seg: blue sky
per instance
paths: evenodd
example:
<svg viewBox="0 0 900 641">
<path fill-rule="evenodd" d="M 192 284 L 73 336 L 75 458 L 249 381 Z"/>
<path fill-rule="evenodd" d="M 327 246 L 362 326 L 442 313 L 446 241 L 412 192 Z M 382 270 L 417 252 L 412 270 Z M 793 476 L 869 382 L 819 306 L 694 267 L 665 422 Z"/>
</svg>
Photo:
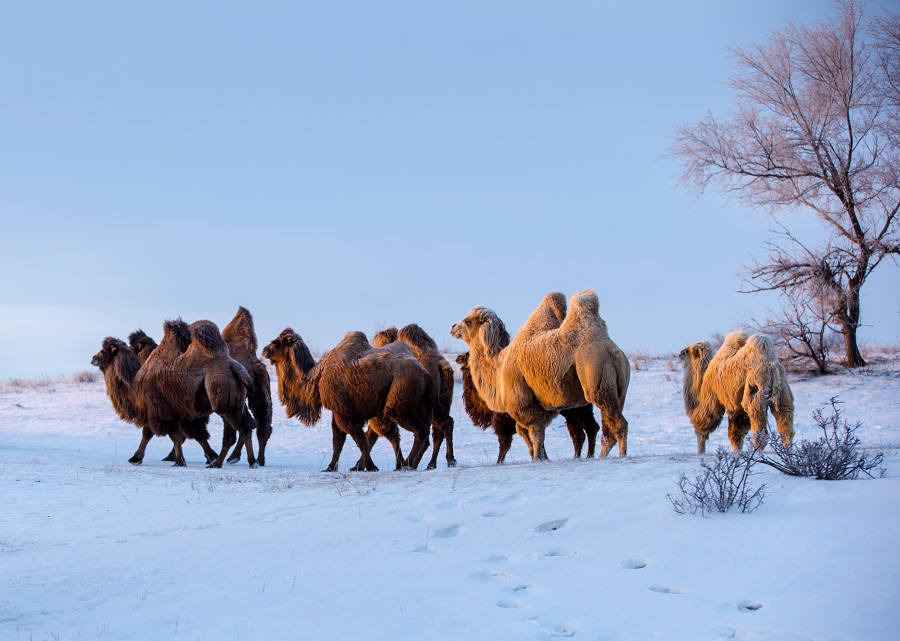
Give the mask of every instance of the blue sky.
<svg viewBox="0 0 900 641">
<path fill-rule="evenodd" d="M 612 337 L 625 349 L 667 352 L 738 325 L 746 314 L 764 315 L 768 299 L 738 294 L 741 267 L 761 251 L 771 220 L 712 193 L 699 198 L 677 185 L 678 163 L 665 155 L 674 128 L 729 105 L 727 48 L 761 40 L 788 17 L 811 23 L 830 13 L 830 4 L 816 1 L 702 2 L 329 2 L 33 2 L 0 4 L 0 217 L 4 240 L 0 260 L 0 378 L 68 374 L 86 369 L 105 335 L 124 337 L 139 326 L 159 339 L 164 318 L 210 319 L 223 326 L 241 304 L 253 311 L 262 345 L 290 325 L 316 349 L 328 349 L 350 329 L 371 333 L 386 325 L 418 322 L 448 349 L 465 347 L 449 337 L 449 327 L 477 304 L 492 307 L 514 331 L 547 292 L 595 288 Z M 900 342 L 900 270 L 887 263 L 872 278 L 863 295 L 863 341 Z M 786 214 L 784 222 L 815 234 L 810 217 Z"/>
</svg>

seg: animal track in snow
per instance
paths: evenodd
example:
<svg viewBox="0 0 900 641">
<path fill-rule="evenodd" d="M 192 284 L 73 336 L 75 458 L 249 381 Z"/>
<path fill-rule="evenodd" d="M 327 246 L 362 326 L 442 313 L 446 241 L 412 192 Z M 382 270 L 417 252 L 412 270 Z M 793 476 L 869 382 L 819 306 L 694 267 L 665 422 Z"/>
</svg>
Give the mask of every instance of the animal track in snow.
<svg viewBox="0 0 900 641">
<path fill-rule="evenodd" d="M 636 558 L 632 559 L 629 559 L 622 562 L 621 565 L 623 569 L 630 569 L 634 570 L 646 568 L 648 563 L 645 559 Z"/>
<path fill-rule="evenodd" d="M 432 536 L 438 538 L 444 539 L 453 538 L 459 535 L 462 531 L 462 525 L 453 525 L 438 530 L 433 533 Z"/>
<path fill-rule="evenodd" d="M 523 607 L 519 604 L 512 601 L 502 600 L 497 603 L 498 607 L 512 609 L 519 609 Z"/>
<path fill-rule="evenodd" d="M 648 588 L 652 591 L 665 594 L 688 594 L 687 590 L 680 588 L 671 587 L 655 585 Z"/>
<path fill-rule="evenodd" d="M 534 532 L 543 533 L 554 532 L 568 525 L 569 519 L 557 519 L 559 520 L 554 520 L 543 523 L 534 528 Z"/>
<path fill-rule="evenodd" d="M 762 608 L 762 604 L 755 601 L 749 600 L 744 600 L 737 604 L 738 609 L 744 612 L 753 612 L 758 610 Z"/>
<path fill-rule="evenodd" d="M 513 593 L 520 596 L 529 595 L 531 592 L 531 586 L 527 585 L 520 585 L 512 589 Z"/>
</svg>

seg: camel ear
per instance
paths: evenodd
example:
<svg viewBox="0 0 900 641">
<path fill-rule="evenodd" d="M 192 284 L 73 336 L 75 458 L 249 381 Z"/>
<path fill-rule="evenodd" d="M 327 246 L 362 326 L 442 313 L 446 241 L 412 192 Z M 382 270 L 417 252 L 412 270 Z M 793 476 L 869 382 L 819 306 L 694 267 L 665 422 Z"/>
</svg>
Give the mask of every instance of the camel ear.
<svg viewBox="0 0 900 641">
<path fill-rule="evenodd" d="M 117 346 L 113 345 L 111 345 L 110 348 L 110 353 L 111 355 L 115 355 L 116 354 L 118 350 Z"/>
</svg>

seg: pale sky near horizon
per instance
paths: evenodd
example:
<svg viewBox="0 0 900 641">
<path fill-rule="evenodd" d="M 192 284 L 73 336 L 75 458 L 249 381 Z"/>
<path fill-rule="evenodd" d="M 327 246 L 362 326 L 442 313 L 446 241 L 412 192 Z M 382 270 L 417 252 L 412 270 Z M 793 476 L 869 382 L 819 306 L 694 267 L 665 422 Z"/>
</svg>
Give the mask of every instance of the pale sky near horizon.
<svg viewBox="0 0 900 641">
<path fill-rule="evenodd" d="M 665 154 L 675 127 L 730 107 L 728 48 L 761 41 L 788 18 L 811 24 L 831 14 L 832 5 L 821 1 L 460 2 L 49 2 L 0 3 L 0 339 L 0 379 L 83 372 L 106 335 L 122 337 L 139 327 L 159 339 L 164 318 L 209 319 L 224 327 L 240 304 L 252 310 L 261 346 L 290 325 L 315 349 L 326 350 L 352 329 L 371 333 L 384 326 L 418 322 L 447 350 L 465 349 L 448 331 L 475 304 L 493 308 L 513 332 L 548 291 L 596 290 L 612 337 L 623 349 L 665 353 L 739 325 L 746 315 L 764 316 L 770 298 L 738 294 L 741 267 L 759 255 L 772 223 L 767 216 L 711 193 L 698 198 L 677 183 L 679 163 Z M 886 261 L 864 288 L 862 341 L 900 343 L 900 268 Z M 784 213 L 780 219 L 807 234 L 819 233 L 810 216 Z M 871 12 L 892 3 L 868 2 Z"/>
</svg>

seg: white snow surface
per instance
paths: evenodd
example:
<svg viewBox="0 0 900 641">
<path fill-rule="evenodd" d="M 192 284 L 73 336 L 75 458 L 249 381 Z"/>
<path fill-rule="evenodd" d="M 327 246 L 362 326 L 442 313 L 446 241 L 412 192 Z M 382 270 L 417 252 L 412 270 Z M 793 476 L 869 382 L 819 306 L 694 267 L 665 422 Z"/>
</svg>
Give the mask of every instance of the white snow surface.
<svg viewBox="0 0 900 641">
<path fill-rule="evenodd" d="M 715 639 L 871 641 L 900 639 L 900 359 L 895 354 L 861 370 L 791 382 L 796 400 L 796 438 L 817 438 L 812 411 L 835 396 L 867 448 L 884 451 L 887 479 L 830 482 L 788 477 L 764 466 L 754 483 L 769 483 L 764 504 L 751 514 L 678 515 L 666 498 L 679 474 L 699 468 L 695 437 L 682 409 L 680 365 L 675 357 L 641 357 L 633 371 L 625 412 L 630 424 L 628 457 L 573 460 L 571 443 L 561 417 L 548 430 L 549 462 L 531 462 L 518 437 L 504 466 L 496 466 L 496 436 L 473 427 L 463 408 L 459 382 L 454 403 L 456 468 L 448 469 L 442 453 L 438 470 L 393 472 L 390 446 L 382 439 L 372 452 L 380 473 L 348 473 L 359 452 L 349 438 L 337 473 L 320 472 L 331 456 L 330 414 L 312 429 L 287 419 L 275 396 L 275 422 L 265 468 L 249 470 L 244 462 L 221 470 L 207 469 L 197 444 L 186 444 L 187 469 L 161 462 L 171 443 L 154 438 L 141 467 L 126 462 L 139 442 L 139 430 L 116 418 L 102 384 L 64 381 L 0 386 L 0 479 L 6 506 L 0 517 L 0 640 L 128 639 L 132 640 L 419 639 Z M 710 438 L 710 450 L 727 443 L 724 425 Z M 210 428 L 215 446 L 222 424 L 214 416 Z"/>
</svg>

